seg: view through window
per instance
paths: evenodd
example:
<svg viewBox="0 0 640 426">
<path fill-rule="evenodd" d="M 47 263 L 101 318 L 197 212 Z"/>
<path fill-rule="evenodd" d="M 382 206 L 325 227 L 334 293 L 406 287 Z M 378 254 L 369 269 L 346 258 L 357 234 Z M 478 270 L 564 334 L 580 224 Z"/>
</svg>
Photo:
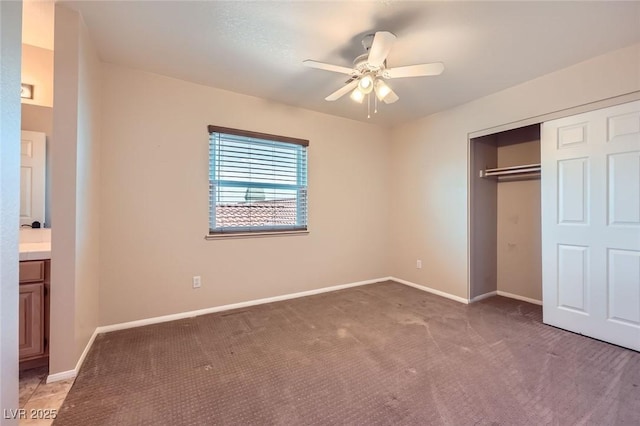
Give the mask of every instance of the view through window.
<svg viewBox="0 0 640 426">
<path fill-rule="evenodd" d="M 271 135 L 209 125 L 209 234 L 287 231 L 303 231 L 307 229 L 307 153 L 308 141 L 300 139 Z"/>
</svg>

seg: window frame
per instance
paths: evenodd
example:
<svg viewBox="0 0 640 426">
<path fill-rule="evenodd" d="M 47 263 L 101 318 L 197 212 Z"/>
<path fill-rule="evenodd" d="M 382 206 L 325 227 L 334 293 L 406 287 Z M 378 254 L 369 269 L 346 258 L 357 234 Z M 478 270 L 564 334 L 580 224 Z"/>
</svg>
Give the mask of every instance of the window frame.
<svg viewBox="0 0 640 426">
<path fill-rule="evenodd" d="M 213 125 L 208 126 L 209 143 L 208 148 L 209 152 L 208 161 L 209 191 L 209 231 L 204 239 L 212 239 L 236 237 L 250 237 L 288 235 L 308 234 L 308 151 L 309 141 L 305 139 L 296 138 Z M 298 227 L 299 218 L 296 218 L 296 225 L 282 229 L 266 226 L 262 229 L 255 227 L 251 229 L 242 229 L 242 227 L 217 230 L 214 225 L 216 210 L 216 190 L 212 188 L 215 182 L 221 182 L 215 178 L 215 165 L 211 161 L 211 133 L 217 133 L 257 139 L 256 144 L 261 140 L 266 141 L 297 145 L 304 147 L 304 163 L 307 167 L 302 177 L 301 171 L 303 159 L 299 158 L 296 162 L 297 185 L 291 185 L 298 188 L 304 186 L 306 215 L 304 225 Z M 299 215 L 301 210 L 301 198 L 296 194 L 296 214 Z M 255 184 L 248 187 L 266 187 L 280 184 Z"/>
</svg>

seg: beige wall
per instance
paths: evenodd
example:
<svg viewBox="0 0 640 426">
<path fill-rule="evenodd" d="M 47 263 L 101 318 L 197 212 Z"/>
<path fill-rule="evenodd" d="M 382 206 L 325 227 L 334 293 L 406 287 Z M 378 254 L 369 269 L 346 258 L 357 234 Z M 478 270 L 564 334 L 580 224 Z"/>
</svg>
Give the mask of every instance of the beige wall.
<svg viewBox="0 0 640 426">
<path fill-rule="evenodd" d="M 30 84 L 34 86 L 33 99 L 22 99 L 22 103 L 49 107 L 53 107 L 53 79 L 54 51 L 26 44 L 22 44 L 22 83 Z"/>
<path fill-rule="evenodd" d="M 392 133 L 391 156 L 391 219 L 390 223 L 391 247 L 391 272 L 394 276 L 462 297 L 467 297 L 468 255 L 468 133 L 631 92 L 640 90 L 640 45 L 634 45 L 587 61 L 460 106 L 396 128 Z M 423 259 L 423 268 L 418 270 L 414 265 L 417 258 Z"/>
<path fill-rule="evenodd" d="M 503 181 L 497 184 L 497 290 L 541 301 L 542 297 L 541 225 L 541 206 L 540 179 L 531 180 Z M 500 134 L 497 139 L 498 145 L 497 154 L 499 167 L 540 163 L 540 149 L 539 130 L 528 128 L 523 132 L 513 131 Z"/>
<path fill-rule="evenodd" d="M 78 72 L 79 76 L 78 87 L 78 112 L 77 123 L 78 129 L 76 183 L 76 287 L 75 291 L 76 313 L 75 324 L 76 340 L 75 344 L 76 356 L 79 357 L 99 323 L 99 280 L 100 200 L 101 191 L 100 176 L 101 112 L 101 102 L 102 64 L 93 45 L 86 27 L 82 21 L 79 30 L 79 41 L 78 50 L 79 62 Z"/>
<path fill-rule="evenodd" d="M 540 163 L 540 145 L 539 126 L 531 126 L 518 129 L 506 132 L 502 132 L 497 135 L 497 147 L 498 145 L 497 157 L 498 167 L 509 167 L 514 166 Z"/>
<path fill-rule="evenodd" d="M 101 272 L 100 297 L 100 324 L 105 325 L 274 296 L 388 276 L 388 180 L 389 133 L 379 127 L 287 106 L 256 98 L 111 65 L 104 65 L 103 89 L 102 197 L 100 250 Z M 208 128 L 209 124 L 309 139 L 309 235 L 204 241 L 208 228 Z M 190 281 L 194 275 L 202 276 L 202 288 L 193 290 Z"/>
<path fill-rule="evenodd" d="M 0 360 L 0 410 L 18 409 L 18 230 L 19 218 L 20 108 L 19 87 L 20 83 L 21 29 L 22 2 L 0 2 L 0 173 Z M 2 425 L 17 424 L 17 420 L 3 420 Z"/>
<path fill-rule="evenodd" d="M 470 148 L 472 177 L 470 178 L 472 191 L 470 219 L 471 227 L 470 231 L 472 256 L 470 264 L 471 276 L 471 282 L 469 298 L 477 297 L 497 290 L 497 254 L 496 250 L 497 238 L 497 185 L 495 180 L 479 177 L 480 170 L 497 167 L 498 160 L 497 137 L 492 135 L 474 139 Z"/>
<path fill-rule="evenodd" d="M 99 182 L 100 104 L 100 63 L 92 46 L 82 19 L 78 13 L 57 4 L 55 16 L 55 91 L 53 139 L 57 142 L 51 146 L 52 180 L 52 221 L 55 225 L 52 230 L 50 374 L 60 373 L 74 368 L 91 335 L 98 324 L 98 251 L 99 229 L 98 221 L 100 190 Z"/>
<path fill-rule="evenodd" d="M 24 130 L 42 132 L 48 135 L 46 136 L 51 136 L 53 127 L 53 111 L 51 107 L 46 107 L 35 105 L 23 104 L 21 106 L 21 129 Z"/>
</svg>

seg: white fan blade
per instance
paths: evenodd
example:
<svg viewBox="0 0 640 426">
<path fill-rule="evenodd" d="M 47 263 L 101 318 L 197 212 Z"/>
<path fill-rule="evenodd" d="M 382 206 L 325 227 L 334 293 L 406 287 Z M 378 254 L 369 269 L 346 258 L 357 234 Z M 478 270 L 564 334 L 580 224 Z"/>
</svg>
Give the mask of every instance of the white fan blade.
<svg viewBox="0 0 640 426">
<path fill-rule="evenodd" d="M 356 73 L 354 69 L 341 66 L 324 63 L 312 60 L 306 60 L 302 62 L 306 67 L 314 68 L 334 72 L 346 74 L 351 75 Z"/>
<path fill-rule="evenodd" d="M 441 74 L 444 70 L 444 65 L 440 62 L 434 62 L 436 63 L 431 63 L 391 68 L 384 70 L 383 75 L 386 78 L 420 77 L 421 76 L 433 76 Z"/>
<path fill-rule="evenodd" d="M 375 67 L 380 67 L 386 59 L 388 54 L 390 51 L 396 38 L 394 34 L 384 31 L 380 31 L 375 33 L 374 39 L 372 43 L 367 61 L 369 64 Z"/>
<path fill-rule="evenodd" d="M 394 103 L 399 100 L 399 98 L 397 94 L 392 90 L 390 88 L 390 92 L 385 96 L 383 101 L 387 104 L 391 104 Z"/>
<path fill-rule="evenodd" d="M 325 98 L 326 101 L 334 101 L 340 98 L 355 88 L 358 84 L 358 80 L 356 79 L 337 90 Z"/>
</svg>

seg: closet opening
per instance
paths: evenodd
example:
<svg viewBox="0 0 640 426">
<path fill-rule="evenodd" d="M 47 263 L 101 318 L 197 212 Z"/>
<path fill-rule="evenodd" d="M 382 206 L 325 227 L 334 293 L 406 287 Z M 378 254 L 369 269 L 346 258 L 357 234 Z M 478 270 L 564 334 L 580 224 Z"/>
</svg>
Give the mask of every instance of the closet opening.
<svg viewBox="0 0 640 426">
<path fill-rule="evenodd" d="M 542 299 L 540 158 L 540 123 L 524 127 L 470 139 L 470 256 L 469 299 L 474 302 L 495 294 L 539 304 Z"/>
</svg>

